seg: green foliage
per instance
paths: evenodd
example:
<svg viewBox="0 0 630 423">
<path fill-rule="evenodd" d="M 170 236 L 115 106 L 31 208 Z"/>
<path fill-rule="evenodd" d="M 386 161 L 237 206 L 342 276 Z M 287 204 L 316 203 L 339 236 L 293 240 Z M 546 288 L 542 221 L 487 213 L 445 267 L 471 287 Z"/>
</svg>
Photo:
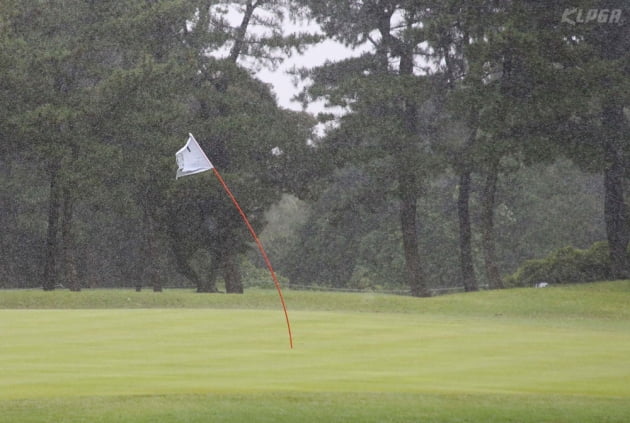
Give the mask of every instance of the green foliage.
<svg viewBox="0 0 630 423">
<path fill-rule="evenodd" d="M 44 247 L 52 269 L 57 271 L 62 253 L 76 260 L 82 278 L 89 286 L 150 283 L 148 273 L 162 275 L 163 280 L 177 279 L 172 261 L 200 250 L 212 251 L 222 250 L 238 256 L 248 247 L 249 235 L 230 202 L 217 184 L 190 178 L 174 182 L 174 153 L 185 141 L 188 132 L 194 133 L 232 188 L 257 230 L 264 226 L 264 210 L 279 198 L 281 190 L 304 190 L 304 179 L 287 179 L 287 169 L 300 167 L 313 119 L 302 114 L 280 110 L 269 88 L 232 60 L 215 59 L 207 53 L 234 42 L 235 37 L 244 36 L 247 42 L 241 52 L 263 62 L 280 60 L 262 56 L 266 53 L 288 52 L 318 38 L 293 35 L 284 40 L 277 32 L 285 3 L 255 2 L 274 17 L 252 16 L 252 22 L 275 29 L 264 37 L 237 34 L 221 20 L 218 5 L 209 8 L 207 2 L 182 0 L 95 2 L 78 0 L 43 2 L 29 0 L 21 2 L 3 2 L 0 24 L 0 158 L 33 171 L 38 167 L 47 172 L 34 182 L 43 207 L 29 216 L 36 227 L 51 222 L 47 239 L 41 240 L 8 218 L 0 220 L 17 228 L 5 243 L 16 245 L 22 235 Z M 15 192 L 3 179 L 0 186 L 2 198 Z M 0 275 L 15 273 L 16 265 L 0 265 Z M 28 272 L 29 286 L 42 283 L 36 272 Z M 29 266 L 43 266 L 36 258 L 45 254 L 35 249 Z M 276 146 L 288 156 L 280 158 L 270 152 Z M 208 235 L 208 220 L 221 230 Z M 20 261 L 14 247 L 8 261 Z M 19 175 L 2 171 L 9 180 Z M 63 283 L 64 275 L 52 277 Z M 45 192 L 54 182 L 56 189 Z M 198 234 L 189 228 L 203 229 Z"/>
<path fill-rule="evenodd" d="M 404 287 L 404 266 L 396 200 L 386 193 L 391 182 L 387 177 L 387 161 L 383 160 L 369 173 L 349 168 L 336 172 L 318 201 L 310 205 L 307 221 L 297 228 L 296 241 L 281 246 L 289 255 L 278 262 L 278 269 L 298 285 L 334 286 L 340 288 L 363 287 L 399 290 Z M 541 164 L 530 167 L 521 167 L 500 179 L 495 216 L 498 259 L 501 270 L 511 273 L 525 260 L 545 255 L 567 243 L 584 248 L 605 237 L 601 213 L 601 181 L 599 177 L 583 173 L 568 161 L 558 161 L 552 165 Z M 448 172 L 439 178 L 434 178 L 424 189 L 422 198 L 418 201 L 419 235 L 427 280 L 431 288 L 445 288 L 459 286 L 457 243 L 458 231 L 455 204 L 458 186 L 456 176 Z M 473 230 L 479 226 L 479 178 L 475 177 L 471 202 Z M 482 269 L 479 234 L 474 230 L 473 248 L 476 269 Z M 480 273 L 480 284 L 487 283 Z"/>
<path fill-rule="evenodd" d="M 298 230 L 297 239 L 290 245 L 284 271 L 294 285 L 316 285 L 340 288 L 347 288 L 357 265 L 370 270 L 372 280 L 379 286 L 400 284 L 400 260 L 400 240 L 386 191 L 388 184 L 381 184 L 381 179 L 355 167 L 348 167 L 336 171 L 317 202 L 313 204 L 305 222 Z M 393 263 L 386 258 L 390 254 L 394 257 Z M 391 228 L 387 233 L 383 230 L 387 227 Z M 380 240 L 384 241 L 382 245 L 376 245 Z M 393 269 L 385 278 L 380 278 Z"/>
<path fill-rule="evenodd" d="M 248 256 L 242 269 L 247 286 L 250 274 L 265 273 L 248 233 L 219 185 L 206 174 L 174 181 L 173 154 L 192 131 L 237 196 L 257 231 L 264 230 L 273 264 L 295 284 L 371 289 L 395 289 L 405 285 L 405 259 L 399 211 L 401 199 L 417 205 L 417 237 L 426 278 L 431 288 L 457 285 L 456 175 L 463 167 L 472 170 L 471 213 L 475 267 L 481 268 L 478 233 L 481 172 L 497 161 L 501 170 L 495 208 L 497 255 L 502 270 L 511 272 L 526 258 L 540 257 L 564 244 L 583 248 L 604 236 L 602 183 L 556 158 L 562 154 L 587 171 L 608 170 L 613 162 L 622 176 L 628 166 L 628 25 L 571 25 L 560 22 L 565 7 L 591 8 L 594 2 L 494 2 L 483 0 L 421 3 L 333 0 L 210 2 L 201 0 L 43 1 L 0 1 L 0 225 L 3 229 L 0 286 L 40 286 L 46 248 L 72 252 L 86 286 L 119 286 L 146 282 L 152 270 L 167 284 L 185 285 L 181 263 L 194 267 L 193 277 L 208 280 L 217 275 L 221 251 Z M 240 64 L 273 66 L 305 45 L 327 37 L 354 46 L 372 46 L 359 56 L 305 72 L 314 82 L 302 99 L 322 98 L 348 111 L 325 136 L 308 144 L 315 117 L 279 109 L 270 90 Z M 528 281 L 551 274 L 566 281 L 603 276 L 604 251 L 589 255 L 570 249 L 529 270 Z M 288 15 L 314 17 L 327 35 L 281 35 L 281 22 Z M 287 191 L 306 201 L 282 226 L 267 212 Z M 241 33 L 226 17 L 251 11 L 249 24 L 265 30 Z M 47 223 L 56 220 L 56 237 L 46 233 Z M 227 60 L 211 56 L 219 51 L 231 50 Z M 430 77 L 423 74 L 425 59 L 433 66 Z M 609 7 L 626 7 L 618 0 Z"/>
<path fill-rule="evenodd" d="M 558 160 L 551 165 L 542 163 L 516 169 L 500 178 L 495 209 L 495 222 L 497 237 L 497 245 L 501 269 L 506 273 L 513 273 L 525 260 L 548 255 L 552 251 L 566 245 L 572 245 L 578 248 L 587 248 L 597 241 L 605 239 L 606 234 L 602 217 L 603 190 L 601 176 L 584 173 L 575 165 L 566 160 Z M 477 207 L 477 199 L 474 195 L 470 206 L 474 211 Z"/>
<path fill-rule="evenodd" d="M 566 247 L 555 251 L 543 259 L 528 260 L 513 274 L 507 278 L 506 283 L 511 286 L 533 286 L 541 282 L 556 284 L 562 284 L 582 282 L 590 282 L 600 280 L 607 280 L 611 278 L 609 249 L 606 242 L 599 242 L 594 244 L 588 250 L 582 250 L 571 247 Z"/>
<path fill-rule="evenodd" d="M 269 289 L 276 290 L 275 284 L 267 267 L 256 267 L 248 258 L 242 258 L 240 267 L 243 279 L 243 284 L 245 288 L 262 289 Z M 274 267 L 274 272 L 281 287 L 289 287 L 289 280 L 284 276 L 278 273 Z"/>
</svg>

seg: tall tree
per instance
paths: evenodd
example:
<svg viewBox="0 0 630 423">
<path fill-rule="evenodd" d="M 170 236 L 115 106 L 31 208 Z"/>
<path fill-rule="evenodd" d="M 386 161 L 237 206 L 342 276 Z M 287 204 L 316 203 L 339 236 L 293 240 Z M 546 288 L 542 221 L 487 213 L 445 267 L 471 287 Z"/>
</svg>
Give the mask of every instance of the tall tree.
<svg viewBox="0 0 630 423">
<path fill-rule="evenodd" d="M 199 105 L 199 118 L 209 121 L 215 120 L 229 122 L 239 115 L 241 134 L 232 134 L 231 127 L 226 134 L 228 139 L 219 139 L 214 128 L 204 125 L 203 132 L 216 133 L 211 138 L 220 148 L 216 149 L 221 165 L 225 159 L 227 167 L 234 166 L 237 162 L 246 163 L 245 158 L 231 157 L 240 148 L 248 149 L 245 145 L 253 139 L 267 136 L 264 128 L 272 132 L 279 131 L 275 124 L 281 120 L 300 127 L 299 119 L 294 119 L 289 112 L 283 114 L 275 111 L 277 107 L 265 88 L 249 81 L 249 77 L 239 69 L 239 62 L 252 63 L 254 67 L 269 66 L 274 67 L 294 50 L 298 50 L 319 37 L 306 34 L 283 34 L 282 26 L 288 14 L 295 12 L 296 3 L 291 1 L 248 0 L 244 2 L 223 1 L 205 10 L 206 16 L 195 25 L 195 31 L 208 31 L 213 27 L 223 32 L 223 48 L 229 45 L 229 54 L 223 61 L 208 62 L 203 50 L 198 51 L 198 61 L 202 70 L 202 77 L 199 82 L 213 88 L 218 96 L 227 97 L 218 101 L 222 107 L 211 106 L 211 100 L 201 95 L 195 95 Z M 223 272 L 227 292 L 244 292 L 237 264 L 242 249 L 224 245 L 222 249 L 213 253 L 215 268 Z M 275 146 L 260 142 L 249 154 L 256 150 L 257 162 L 252 168 L 262 164 L 271 165 L 265 158 L 269 156 L 271 149 L 278 148 L 278 153 L 296 149 L 287 145 L 284 135 L 280 133 Z M 237 96 L 246 101 L 257 103 L 259 107 L 266 103 L 270 104 L 272 113 L 266 114 L 267 109 L 250 110 L 248 105 L 234 101 L 230 96 Z M 250 134 L 243 118 L 246 111 L 250 112 L 257 132 Z M 230 10 L 235 11 L 239 17 L 235 25 L 221 14 Z M 295 141 L 302 142 L 304 148 L 306 133 L 301 132 Z M 264 114 L 267 128 L 258 121 Z M 228 146 L 232 137 L 233 147 Z M 212 27 L 204 26 L 207 21 Z M 266 145 L 267 151 L 260 150 Z M 242 92 L 250 88 L 250 93 Z"/>
<path fill-rule="evenodd" d="M 50 290 L 63 280 L 73 289 L 79 289 L 74 267 L 73 206 L 77 195 L 76 184 L 77 160 L 83 146 L 89 143 L 90 139 L 85 137 L 86 117 L 82 104 L 86 99 L 96 77 L 94 62 L 89 56 L 89 42 L 83 39 L 90 25 L 89 5 L 82 1 L 40 3 L 28 1 L 20 4 L 13 18 L 12 26 L 15 36 L 23 41 L 28 64 L 26 70 L 31 82 L 24 90 L 23 97 L 26 104 L 23 115 L 18 124 L 24 136 L 31 140 L 32 154 L 43 163 L 48 174 L 50 189 L 48 212 L 48 229 L 43 280 L 43 289 Z"/>
<path fill-rule="evenodd" d="M 459 119 L 464 127 L 463 131 L 453 136 L 456 141 L 450 148 L 449 154 L 452 164 L 459 178 L 457 205 L 459 228 L 459 240 L 461 281 L 466 291 L 477 291 L 478 285 L 473 264 L 474 260 L 472 252 L 472 234 L 470 210 L 470 199 L 472 188 L 472 173 L 478 165 L 473 159 L 476 146 L 478 142 L 480 108 L 479 99 L 469 93 L 482 83 L 480 75 L 470 71 L 474 66 L 474 49 L 476 44 L 484 43 L 488 33 L 496 28 L 494 5 L 490 1 L 455 1 L 432 4 L 432 17 L 428 22 L 426 32 L 429 43 L 433 50 L 432 60 L 435 67 L 444 74 L 444 88 L 448 93 L 450 101 L 449 109 L 452 114 L 449 118 L 454 126 Z"/>
<path fill-rule="evenodd" d="M 227 174 L 239 174 L 236 191 L 246 188 L 243 184 L 257 187 L 254 191 L 247 190 L 256 206 L 246 209 L 255 226 L 262 223 L 262 211 L 278 197 L 280 187 L 290 187 L 279 176 L 279 163 L 287 163 L 283 156 L 305 149 L 311 125 L 304 117 L 291 112 L 279 110 L 267 87 L 251 78 L 240 66 L 241 62 L 262 66 L 274 66 L 295 49 L 299 50 L 317 37 L 306 34 L 282 34 L 282 24 L 288 13 L 294 11 L 294 1 L 282 2 L 260 0 L 249 0 L 245 2 L 224 1 L 205 10 L 191 32 L 201 34 L 217 30 L 222 33 L 216 48 L 230 47 L 227 58 L 217 60 L 207 56 L 208 45 L 194 41 L 188 44 L 198 46 L 193 53 L 199 70 L 199 76 L 195 78 L 198 88 L 191 98 L 195 109 L 194 129 L 205 135 L 200 141 L 205 142 L 212 157 Z M 210 281 L 215 281 L 217 271 L 222 273 L 227 292 L 244 292 L 237 264 L 244 240 L 233 233 L 243 226 L 230 208 L 223 215 L 232 222 L 237 219 L 237 225 L 222 225 L 232 230 L 222 240 L 220 249 L 210 248 L 213 259 Z M 240 17 L 235 25 L 221 14 L 231 10 Z M 205 290 L 216 290 L 212 282 Z M 180 260 L 181 268 L 189 265 Z"/>
<path fill-rule="evenodd" d="M 1 116 L 0 128 L 3 138 L 12 124 L 21 131 L 21 137 L 30 139 L 28 155 L 43 163 L 47 173 L 49 190 L 46 249 L 43 286 L 52 290 L 60 282 L 78 290 L 75 214 L 85 210 L 85 193 L 121 184 L 134 195 L 119 196 L 116 201 L 134 201 L 134 206 L 106 204 L 107 209 L 125 208 L 141 218 L 145 242 L 142 267 L 149 282 L 158 291 L 161 286 L 158 260 L 165 230 L 155 222 L 168 201 L 173 166 L 172 157 L 182 140 L 173 134 L 185 135 L 190 130 L 207 134 L 202 141 L 212 143 L 212 151 L 226 171 L 241 181 L 242 189 L 262 181 L 252 200 L 250 211 L 255 214 L 276 197 L 272 192 L 282 186 L 277 179 L 278 169 L 270 150 L 291 151 L 289 144 L 307 140 L 307 118 L 278 110 L 268 88 L 254 79 L 234 63 L 240 54 L 258 55 L 264 63 L 271 53 L 281 52 L 272 62 L 301 42 L 300 37 L 290 36 L 283 40 L 275 30 L 258 38 L 242 31 L 233 32 L 223 25 L 217 8 L 235 3 L 179 0 L 103 2 L 73 0 L 45 2 L 31 1 L 2 3 L 12 13 L 2 14 L 0 41 L 6 47 L 0 56 L 0 67 L 6 67 L 8 75 L 29 75 L 20 98 L 24 104 L 20 113 L 11 113 L 13 120 Z M 278 28 L 284 3 L 258 1 L 248 3 L 247 11 L 263 10 L 275 17 L 250 15 L 248 20 Z M 222 255 L 218 261 L 231 291 L 242 291 L 235 258 Z M 223 60 L 209 56 L 208 51 L 217 51 L 232 42 L 232 56 Z M 224 250 L 237 255 L 245 243 L 244 237 L 226 236 L 221 242 L 239 240 L 237 249 L 225 244 Z M 3 78 L 2 88 L 9 86 L 9 78 Z M 232 218 L 230 212 L 224 216 L 226 222 Z M 8 110 L 20 103 L 14 100 Z"/>
<path fill-rule="evenodd" d="M 436 79 L 421 75 L 418 71 L 422 66 L 419 59 L 424 53 L 423 44 L 426 40 L 423 25 L 428 13 L 423 3 L 400 1 L 370 1 L 358 3 L 350 1 L 307 1 L 314 17 L 328 35 L 349 45 L 368 44 L 373 48 L 360 57 L 329 65 L 313 72 L 314 85 L 310 92 L 311 96 L 326 96 L 331 103 L 349 106 L 353 113 L 342 119 L 342 126 L 355 122 L 352 127 L 360 134 L 361 157 L 375 159 L 374 154 L 392 157 L 393 170 L 397 183 L 397 195 L 400 207 L 400 223 L 407 281 L 413 296 L 430 296 L 423 272 L 419 249 L 417 201 L 423 184 L 433 165 L 430 152 L 435 138 L 437 123 L 435 119 L 440 109 Z"/>
<path fill-rule="evenodd" d="M 630 47 L 630 26 L 627 19 L 630 12 L 627 3 L 618 1 L 611 4 L 612 11 L 625 13 L 623 23 L 603 22 L 584 35 L 585 41 L 591 46 L 592 52 L 588 65 L 600 89 L 590 94 L 600 103 L 600 118 L 602 135 L 600 141 L 604 156 L 605 218 L 611 262 L 611 271 L 614 278 L 630 278 L 630 264 L 627 253 L 630 240 L 630 213 L 624 197 L 624 180 L 630 173 L 630 59 L 627 54 Z"/>
<path fill-rule="evenodd" d="M 626 111 L 630 102 L 629 92 L 630 68 L 627 51 L 630 46 L 630 27 L 619 18 L 630 13 L 625 2 L 613 1 L 603 5 L 599 2 L 559 2 L 550 7 L 534 1 L 512 4 L 503 35 L 493 43 L 503 55 L 503 75 L 502 92 L 512 105 L 505 104 L 510 112 L 511 119 L 505 122 L 510 136 L 528 139 L 528 144 L 520 143 L 520 149 L 528 160 L 544 160 L 562 153 L 571 158 L 586 169 L 603 173 L 605 194 L 604 213 L 610 250 L 612 272 L 615 277 L 627 277 L 628 269 L 627 249 L 630 236 L 627 207 L 624 197 L 624 175 L 628 168 L 627 153 L 629 120 Z"/>
</svg>

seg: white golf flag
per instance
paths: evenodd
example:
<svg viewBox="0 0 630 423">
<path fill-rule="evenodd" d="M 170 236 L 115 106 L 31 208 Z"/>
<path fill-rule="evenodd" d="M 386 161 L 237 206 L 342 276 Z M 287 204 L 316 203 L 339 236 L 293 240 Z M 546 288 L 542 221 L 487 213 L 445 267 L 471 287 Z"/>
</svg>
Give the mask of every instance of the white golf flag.
<svg viewBox="0 0 630 423">
<path fill-rule="evenodd" d="M 176 158 L 178 166 L 176 177 L 177 178 L 202 172 L 212 169 L 213 166 L 191 133 L 185 146 L 176 153 Z"/>
</svg>

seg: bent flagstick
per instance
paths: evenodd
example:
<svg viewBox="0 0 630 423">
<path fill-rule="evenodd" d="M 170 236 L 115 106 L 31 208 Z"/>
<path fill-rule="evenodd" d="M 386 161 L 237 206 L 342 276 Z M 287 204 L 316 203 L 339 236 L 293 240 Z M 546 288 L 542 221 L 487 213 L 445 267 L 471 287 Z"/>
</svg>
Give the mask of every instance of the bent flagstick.
<svg viewBox="0 0 630 423">
<path fill-rule="evenodd" d="M 190 134 L 188 140 L 185 146 L 176 153 L 176 158 L 178 166 L 176 177 L 177 178 L 202 172 L 212 169 L 215 175 L 239 212 L 255 242 L 261 254 L 270 273 L 276 288 L 278 292 L 285 316 L 288 332 L 290 347 L 293 348 L 293 340 L 290 323 L 286 306 L 279 282 L 268 257 L 257 235 L 233 194 L 218 171 L 212 164 L 193 136 L 194 135 Z"/>
</svg>

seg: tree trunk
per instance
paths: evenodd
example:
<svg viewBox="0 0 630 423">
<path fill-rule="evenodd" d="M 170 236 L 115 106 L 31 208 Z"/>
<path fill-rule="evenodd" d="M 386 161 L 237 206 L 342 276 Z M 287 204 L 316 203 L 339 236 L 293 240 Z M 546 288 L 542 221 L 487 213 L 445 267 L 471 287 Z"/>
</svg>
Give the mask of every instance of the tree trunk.
<svg viewBox="0 0 630 423">
<path fill-rule="evenodd" d="M 81 290 L 76 264 L 75 253 L 75 240 L 72 228 L 73 210 L 74 201 L 72 189 L 66 184 L 63 190 L 63 210 L 61 226 L 62 244 L 62 272 L 65 284 L 71 291 L 77 292 Z"/>
<path fill-rule="evenodd" d="M 624 201 L 624 190 L 623 186 L 625 171 L 622 144 L 624 121 L 623 111 L 622 107 L 610 101 L 604 106 L 603 117 L 603 128 L 606 138 L 604 143 L 606 166 L 604 173 L 605 202 L 604 207 L 606 229 L 611 261 L 611 274 L 614 279 L 624 279 L 630 277 L 630 273 L 627 249 L 630 238 L 630 231 L 627 208 Z"/>
<path fill-rule="evenodd" d="M 504 285 L 500 275 L 496 261 L 494 223 L 494 214 L 495 198 L 498 175 L 498 162 L 494 162 L 490 167 L 487 174 L 482 194 L 481 219 L 482 245 L 486 275 L 491 289 L 503 289 Z"/>
<path fill-rule="evenodd" d="M 611 266 L 611 274 L 614 279 L 622 279 L 628 277 L 628 259 L 627 255 L 628 239 L 628 229 L 627 212 L 623 196 L 623 168 L 617 159 L 612 165 L 605 169 L 604 174 L 605 200 L 604 209 L 607 238 L 610 252 Z"/>
<path fill-rule="evenodd" d="M 229 60 L 235 64 L 237 60 L 242 51 L 248 26 L 255 9 L 262 2 L 258 0 L 252 3 L 252 0 L 248 0 L 245 5 L 245 9 L 244 13 L 243 18 L 239 27 L 236 34 L 235 40 L 229 55 Z"/>
<path fill-rule="evenodd" d="M 152 288 L 154 292 L 162 292 L 163 290 L 162 284 L 157 273 L 158 272 L 153 271 L 152 278 Z"/>
<path fill-rule="evenodd" d="M 409 162 L 413 155 L 406 153 L 418 139 L 417 120 L 418 122 L 416 98 L 405 98 L 402 103 L 402 108 L 406 137 L 400 146 L 398 154 L 399 174 L 398 180 L 401 205 L 401 225 L 407 282 L 410 287 L 412 296 L 423 297 L 429 297 L 431 294 L 426 284 L 419 253 L 417 222 L 417 210 L 418 182 L 416 172 L 417 163 Z M 400 52 L 399 75 L 413 75 L 413 49 L 411 45 L 406 45 Z"/>
<path fill-rule="evenodd" d="M 426 285 L 419 256 L 419 251 L 417 231 L 417 202 L 414 190 L 411 187 L 415 185 L 413 176 L 408 175 L 408 177 L 401 180 L 401 188 L 400 217 L 405 263 L 406 280 L 413 296 L 420 297 L 427 297 L 431 295 Z"/>
<path fill-rule="evenodd" d="M 468 168 L 460 172 L 459 190 L 457 204 L 459 223 L 459 238 L 460 260 L 460 269 L 463 284 L 466 292 L 477 291 L 478 287 L 474 270 L 471 241 L 472 243 L 471 226 L 469 208 L 469 204 L 471 184 L 471 172 Z"/>
<path fill-rule="evenodd" d="M 413 163 L 414 157 L 412 151 L 419 138 L 418 129 L 418 114 L 417 99 L 409 95 L 400 102 L 400 111 L 403 121 L 404 135 L 399 139 L 392 139 L 390 145 L 394 151 L 398 174 L 398 178 L 400 206 L 400 218 L 405 264 L 406 280 L 413 296 L 422 297 L 427 297 L 431 295 L 425 280 L 420 260 L 417 225 L 417 206 L 418 188 L 417 163 Z M 382 38 L 377 54 L 379 72 L 388 74 L 388 54 L 392 57 L 399 57 L 399 66 L 398 75 L 406 77 L 413 76 L 414 66 L 414 44 L 410 42 L 405 43 L 391 34 L 391 18 L 395 9 L 384 6 L 377 14 L 378 21 L 377 28 Z M 410 32 L 412 31 L 412 22 L 407 20 L 406 25 Z"/>
<path fill-rule="evenodd" d="M 43 288 L 46 292 L 54 290 L 57 282 L 57 259 L 59 252 L 58 229 L 61 204 L 59 182 L 59 166 L 51 163 L 49 172 L 50 180 L 50 186 L 48 210 L 48 223 L 45 254 L 45 259 L 43 279 Z"/>
<path fill-rule="evenodd" d="M 153 220 L 146 210 L 145 210 L 143 218 L 144 218 L 145 251 L 144 258 L 145 262 L 143 279 L 147 280 L 149 286 L 151 286 L 154 292 L 162 292 L 162 285 L 160 275 L 157 269 L 156 264 L 159 256 L 157 250 L 157 246 L 156 233 Z"/>
<path fill-rule="evenodd" d="M 242 294 L 244 291 L 241 275 L 238 265 L 237 256 L 233 255 L 227 255 L 223 257 L 222 264 L 223 276 L 225 283 L 226 293 L 235 293 Z"/>
<path fill-rule="evenodd" d="M 221 258 L 213 254 L 212 257 L 212 261 L 209 272 L 207 276 L 207 279 L 203 280 L 199 278 L 197 292 L 200 293 L 215 293 L 219 292 L 216 286 L 216 281 L 220 268 L 220 264 Z"/>
</svg>

